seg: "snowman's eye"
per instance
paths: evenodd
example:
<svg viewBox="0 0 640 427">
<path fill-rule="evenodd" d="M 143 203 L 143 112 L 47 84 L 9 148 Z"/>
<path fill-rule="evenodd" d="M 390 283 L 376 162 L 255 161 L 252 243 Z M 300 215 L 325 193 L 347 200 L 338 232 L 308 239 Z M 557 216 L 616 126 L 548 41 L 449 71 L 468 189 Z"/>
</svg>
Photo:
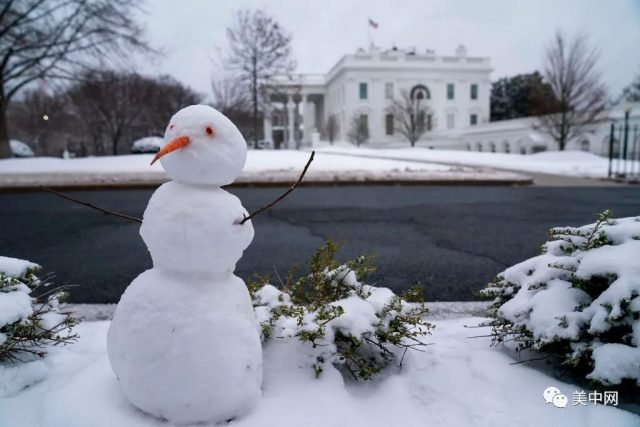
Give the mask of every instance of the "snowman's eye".
<svg viewBox="0 0 640 427">
<path fill-rule="evenodd" d="M 205 132 L 209 135 L 213 135 L 213 129 L 210 127 L 206 127 Z"/>
<path fill-rule="evenodd" d="M 170 130 L 174 128 L 175 125 L 173 124 L 172 123 L 169 127 Z"/>
</svg>

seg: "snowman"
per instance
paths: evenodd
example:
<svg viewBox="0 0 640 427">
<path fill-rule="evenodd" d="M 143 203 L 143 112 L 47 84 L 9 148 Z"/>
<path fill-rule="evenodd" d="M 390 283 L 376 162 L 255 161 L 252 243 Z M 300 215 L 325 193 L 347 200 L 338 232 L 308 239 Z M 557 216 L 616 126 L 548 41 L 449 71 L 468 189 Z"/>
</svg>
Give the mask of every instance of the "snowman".
<svg viewBox="0 0 640 427">
<path fill-rule="evenodd" d="M 110 363 L 128 400 L 142 411 L 178 424 L 225 421 L 246 414 L 261 397 L 262 359 L 259 331 L 248 290 L 243 280 L 233 274 L 236 264 L 255 235 L 251 222 L 239 223 L 247 213 L 239 199 L 219 187 L 233 182 L 243 168 L 246 158 L 246 142 L 234 124 L 222 114 L 209 106 L 194 105 L 182 109 L 173 116 L 165 133 L 165 144 L 155 157 L 173 180 L 159 187 L 152 196 L 145 211 L 140 233 L 151 254 L 154 267 L 139 275 L 128 287 L 118 303 L 108 334 L 107 348 Z"/>
</svg>

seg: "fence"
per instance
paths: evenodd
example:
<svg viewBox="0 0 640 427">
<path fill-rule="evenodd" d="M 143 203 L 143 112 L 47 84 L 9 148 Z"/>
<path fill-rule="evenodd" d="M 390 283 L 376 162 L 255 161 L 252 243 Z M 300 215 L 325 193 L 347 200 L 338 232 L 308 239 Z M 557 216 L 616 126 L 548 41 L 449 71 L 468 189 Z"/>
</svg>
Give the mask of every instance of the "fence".
<svg viewBox="0 0 640 427">
<path fill-rule="evenodd" d="M 612 178 L 636 181 L 640 180 L 640 129 L 637 123 L 629 123 L 629 113 L 627 112 L 623 121 L 611 123 L 609 143 L 609 160 L 608 177 Z"/>
</svg>

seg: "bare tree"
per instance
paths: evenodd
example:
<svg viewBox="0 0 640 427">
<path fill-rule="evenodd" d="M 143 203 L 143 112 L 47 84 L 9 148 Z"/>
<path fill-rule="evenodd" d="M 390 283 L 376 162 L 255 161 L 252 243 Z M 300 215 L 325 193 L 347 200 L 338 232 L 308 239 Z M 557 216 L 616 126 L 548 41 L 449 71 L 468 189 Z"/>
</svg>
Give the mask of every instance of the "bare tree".
<svg viewBox="0 0 640 427">
<path fill-rule="evenodd" d="M 369 139 L 369 135 L 368 116 L 365 114 L 359 114 L 357 113 L 352 116 L 350 123 L 349 129 L 347 135 L 348 140 L 356 144 L 358 147 Z"/>
<path fill-rule="evenodd" d="M 554 105 L 549 108 L 557 113 L 539 115 L 534 126 L 539 130 L 547 134 L 557 142 L 560 150 L 564 150 L 568 141 L 582 133 L 585 126 L 599 121 L 606 104 L 606 92 L 596 68 L 599 56 L 598 50 L 589 46 L 588 41 L 585 36 L 579 35 L 569 39 L 559 31 L 546 50 L 546 60 L 544 74 L 545 80 L 550 86 L 555 96 Z"/>
<path fill-rule="evenodd" d="M 254 133 L 253 127 L 254 119 L 252 112 L 252 106 L 247 85 L 238 77 L 224 72 L 219 78 L 212 78 L 213 106 L 232 120 L 244 135 L 249 135 Z"/>
<path fill-rule="evenodd" d="M 179 110 L 187 106 L 200 103 L 204 97 L 192 89 L 179 82 L 171 76 L 164 75 L 156 78 L 143 77 L 137 80 L 142 87 L 143 93 L 147 95 L 142 106 L 144 112 L 143 117 L 143 123 L 145 136 L 157 135 L 162 136 L 170 118 Z"/>
<path fill-rule="evenodd" d="M 11 138 L 25 141 L 38 155 L 59 154 L 65 145 L 56 144 L 57 140 L 66 127 L 68 119 L 65 113 L 65 105 L 58 93 L 50 93 L 42 89 L 25 91 L 11 101 L 7 109 L 7 117 L 12 127 Z"/>
<path fill-rule="evenodd" d="M 104 73 L 87 73 L 82 80 L 68 89 L 66 95 L 86 136 L 90 137 L 97 154 L 119 154 L 122 144 L 144 136 L 163 135 L 169 119 L 179 109 L 198 102 L 201 98 L 197 93 L 169 77 L 150 78 L 131 73 L 102 72 Z"/>
<path fill-rule="evenodd" d="M 335 116 L 335 114 L 330 114 L 327 120 L 326 128 L 327 136 L 329 140 L 330 143 L 333 144 L 339 132 L 339 125 Z"/>
<path fill-rule="evenodd" d="M 78 121 L 82 126 L 84 131 L 91 138 L 97 154 L 108 154 L 117 155 L 121 144 L 127 132 L 139 125 L 144 113 L 145 100 L 149 98 L 148 87 L 142 84 L 140 76 L 134 75 L 126 75 L 113 72 L 105 72 L 103 73 L 90 73 L 85 75 L 82 82 L 72 87 L 67 94 Z"/>
<path fill-rule="evenodd" d="M 290 46 L 291 36 L 282 29 L 276 19 L 263 10 L 241 10 L 235 13 L 234 23 L 227 30 L 230 51 L 226 59 L 229 65 L 236 70 L 241 81 L 248 88 L 251 95 L 253 139 L 257 139 L 259 134 L 259 114 L 260 94 L 271 79 L 276 75 L 290 73 L 295 67 Z"/>
<path fill-rule="evenodd" d="M 402 90 L 400 98 L 394 98 L 386 109 L 387 114 L 392 117 L 394 131 L 399 133 L 409 141 L 413 148 L 416 143 L 427 131 L 431 130 L 432 125 L 431 120 L 431 111 L 421 98 L 412 99 L 408 91 Z"/>
<path fill-rule="evenodd" d="M 6 116 L 7 103 L 23 88 L 40 79 L 47 78 L 70 78 L 80 68 L 89 67 L 98 57 L 103 65 L 113 61 L 120 61 L 134 51 L 147 50 L 147 46 L 142 38 L 142 30 L 134 20 L 138 2 L 134 0 L 3 0 L 0 4 L 0 157 L 9 157 L 11 153 L 8 141 L 9 134 Z"/>
</svg>

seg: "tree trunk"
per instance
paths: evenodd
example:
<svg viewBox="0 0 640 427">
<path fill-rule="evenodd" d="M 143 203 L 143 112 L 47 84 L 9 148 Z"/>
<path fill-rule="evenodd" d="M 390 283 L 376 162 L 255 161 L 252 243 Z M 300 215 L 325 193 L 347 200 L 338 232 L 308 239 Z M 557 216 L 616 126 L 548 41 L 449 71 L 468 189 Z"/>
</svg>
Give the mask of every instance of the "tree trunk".
<svg viewBox="0 0 640 427">
<path fill-rule="evenodd" d="M 252 96 L 253 110 L 252 114 L 253 130 L 253 138 L 255 144 L 258 139 L 258 125 L 259 127 L 258 118 L 258 98 L 257 75 L 257 61 L 254 57 L 252 80 Z"/>
<path fill-rule="evenodd" d="M 3 99 L 0 102 L 0 158 L 8 158 L 12 157 L 12 153 L 9 142 L 9 136 L 7 118 L 7 101 Z"/>
</svg>

